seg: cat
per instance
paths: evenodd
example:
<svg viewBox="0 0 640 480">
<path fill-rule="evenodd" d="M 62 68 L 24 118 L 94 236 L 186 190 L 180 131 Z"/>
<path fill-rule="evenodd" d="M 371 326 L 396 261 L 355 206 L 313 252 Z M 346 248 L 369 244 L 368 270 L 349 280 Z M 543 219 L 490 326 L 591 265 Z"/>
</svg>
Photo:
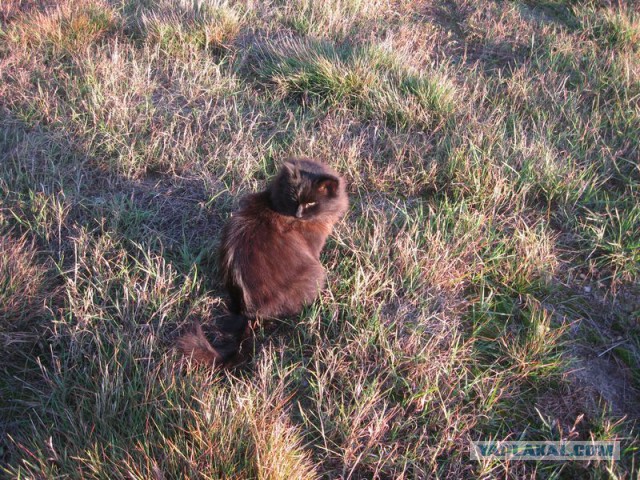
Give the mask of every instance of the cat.
<svg viewBox="0 0 640 480">
<path fill-rule="evenodd" d="M 320 253 L 334 225 L 344 214 L 349 206 L 344 179 L 323 163 L 304 158 L 293 158 L 284 162 L 278 174 L 265 191 L 248 195 L 241 200 L 240 207 L 224 227 L 219 255 L 219 265 L 223 282 L 229 294 L 229 315 L 218 319 L 217 326 L 220 334 L 216 344 L 212 345 L 206 338 L 199 324 L 190 332 L 178 340 L 178 347 L 184 355 L 200 363 L 224 365 L 238 352 L 243 338 L 247 336 L 249 321 L 297 314 L 317 297 L 325 282 L 325 273 L 319 259 Z"/>
</svg>

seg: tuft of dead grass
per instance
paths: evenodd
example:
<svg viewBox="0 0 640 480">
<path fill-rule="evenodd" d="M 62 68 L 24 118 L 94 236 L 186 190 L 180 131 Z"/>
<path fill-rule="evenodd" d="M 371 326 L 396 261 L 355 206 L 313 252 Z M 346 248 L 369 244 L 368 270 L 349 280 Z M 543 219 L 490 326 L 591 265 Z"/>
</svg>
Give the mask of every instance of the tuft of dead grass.
<svg viewBox="0 0 640 480">
<path fill-rule="evenodd" d="M 8 37 L 23 48 L 44 48 L 50 55 L 61 54 L 73 54 L 89 47 L 118 28 L 116 12 L 106 3 L 90 0 L 79 2 L 63 2 L 55 8 L 51 7 L 47 11 L 35 13 L 27 22 L 15 22 L 7 33 Z"/>
<path fill-rule="evenodd" d="M 38 324 L 47 314 L 46 307 L 51 298 L 50 279 L 49 266 L 38 261 L 38 253 L 34 245 L 25 236 L 17 237 L 13 232 L 5 232 L 0 237 L 0 318 L 2 318 L 2 332 L 0 339 L 4 352 L 20 350 L 25 342 L 39 337 L 44 332 L 37 328 Z M 33 332 L 35 326 L 37 333 Z"/>
</svg>

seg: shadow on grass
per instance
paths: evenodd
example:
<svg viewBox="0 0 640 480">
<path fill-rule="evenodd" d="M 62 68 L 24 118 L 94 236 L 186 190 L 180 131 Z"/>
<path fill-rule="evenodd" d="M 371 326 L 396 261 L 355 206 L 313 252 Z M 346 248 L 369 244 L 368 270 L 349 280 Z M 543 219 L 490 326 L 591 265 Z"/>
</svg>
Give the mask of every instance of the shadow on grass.
<svg viewBox="0 0 640 480">
<path fill-rule="evenodd" d="M 21 295 L 35 298 L 23 306 L 3 304 L 0 313 L 9 308 L 3 318 L 2 332 L 3 354 L 0 383 L 0 462 L 9 462 L 10 457 L 17 454 L 14 443 L 6 441 L 7 435 L 15 436 L 19 427 L 27 420 L 33 385 L 46 383 L 42 377 L 41 364 L 51 368 L 51 354 L 64 347 L 65 341 L 60 339 L 56 322 L 74 315 L 60 287 L 77 271 L 77 240 L 84 234 L 96 240 L 107 234 L 142 264 L 147 253 L 158 256 L 186 282 L 197 271 L 206 291 L 219 292 L 216 270 L 216 251 L 222 224 L 231 207 L 232 200 L 224 183 L 203 172 L 196 178 L 150 176 L 140 181 L 133 181 L 96 167 L 64 132 L 52 131 L 40 125 L 27 126 L 4 111 L 0 117 L 0 233 L 9 265 L 0 294 L 8 296 L 1 301 L 18 300 Z M 172 318 L 161 334 L 167 344 L 175 332 L 176 326 L 195 315 L 217 316 L 222 309 L 215 301 L 180 309 L 188 318 Z M 117 289 L 117 278 L 111 289 Z M 85 321 L 80 317 L 72 323 Z"/>
</svg>

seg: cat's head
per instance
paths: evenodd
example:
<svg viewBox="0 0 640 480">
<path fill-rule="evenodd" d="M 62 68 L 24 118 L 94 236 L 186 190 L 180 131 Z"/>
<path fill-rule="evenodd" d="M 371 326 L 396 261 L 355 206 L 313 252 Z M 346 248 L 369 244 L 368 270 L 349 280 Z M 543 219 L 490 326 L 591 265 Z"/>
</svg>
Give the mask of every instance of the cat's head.
<svg viewBox="0 0 640 480">
<path fill-rule="evenodd" d="M 343 179 L 334 171 L 322 163 L 306 159 L 288 159 L 283 165 L 278 175 L 271 183 L 269 188 L 271 201 L 275 210 L 284 215 L 293 216 L 302 220 L 318 219 L 327 215 L 332 217 L 341 215 L 346 209 L 348 202 Z"/>
</svg>

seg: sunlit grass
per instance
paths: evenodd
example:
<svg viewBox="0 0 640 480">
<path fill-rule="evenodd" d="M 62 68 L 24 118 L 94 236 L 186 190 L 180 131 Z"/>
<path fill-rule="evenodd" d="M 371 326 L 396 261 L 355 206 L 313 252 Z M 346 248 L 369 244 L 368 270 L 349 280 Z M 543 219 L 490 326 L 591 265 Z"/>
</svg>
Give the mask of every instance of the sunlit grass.
<svg viewBox="0 0 640 480">
<path fill-rule="evenodd" d="M 638 18 L 632 7 L 563 1 L 474 2 L 308 2 L 67 0 L 56 4 L 24 0 L 0 7 L 0 394 L 0 472 L 11 478 L 556 478 L 635 478 L 640 350 L 639 232 L 640 136 Z M 214 372 L 185 362 L 172 350 L 176 337 L 196 320 L 208 329 L 225 310 L 226 295 L 218 280 L 216 252 L 222 226 L 246 193 L 261 189 L 288 155 L 306 155 L 327 161 L 348 179 L 351 208 L 320 256 L 329 276 L 326 290 L 298 316 L 258 328 L 247 363 L 229 372 Z M 489 438 L 536 440 L 622 440 L 621 462 L 470 462 L 469 441 Z"/>
</svg>

